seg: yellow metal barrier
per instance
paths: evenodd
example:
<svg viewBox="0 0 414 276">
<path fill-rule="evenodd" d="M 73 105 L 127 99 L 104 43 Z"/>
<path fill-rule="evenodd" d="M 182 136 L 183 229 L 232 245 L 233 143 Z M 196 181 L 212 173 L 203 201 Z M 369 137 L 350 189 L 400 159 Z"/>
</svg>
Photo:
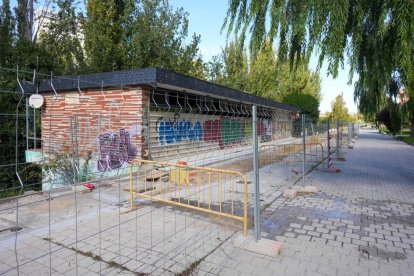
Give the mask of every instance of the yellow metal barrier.
<svg viewBox="0 0 414 276">
<path fill-rule="evenodd" d="M 261 145 L 259 151 L 260 167 L 271 163 L 278 162 L 304 162 L 301 158 L 297 159 L 293 159 L 290 157 L 294 154 L 299 154 L 302 150 L 303 144 L 288 144 L 284 145 Z M 323 145 L 320 143 L 306 143 L 305 146 L 307 149 L 307 156 L 306 163 L 318 163 L 324 161 L 324 154 L 325 154 Z"/>
<path fill-rule="evenodd" d="M 163 203 L 191 209 L 243 222 L 243 230 L 245 236 L 247 235 L 248 215 L 248 187 L 246 177 L 242 174 L 236 171 L 218 169 L 205 167 L 191 166 L 182 163 L 172 164 L 165 162 L 161 162 L 146 160 L 133 160 L 130 165 L 130 205 L 133 209 L 134 198 L 146 198 Z M 134 166 L 138 169 L 135 173 Z"/>
</svg>

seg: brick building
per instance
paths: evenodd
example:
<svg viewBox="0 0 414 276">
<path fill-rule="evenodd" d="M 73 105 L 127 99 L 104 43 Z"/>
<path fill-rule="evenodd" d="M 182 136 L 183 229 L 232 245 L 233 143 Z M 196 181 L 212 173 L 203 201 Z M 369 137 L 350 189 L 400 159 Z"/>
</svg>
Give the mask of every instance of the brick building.
<svg viewBox="0 0 414 276">
<path fill-rule="evenodd" d="M 133 159 L 144 159 L 167 160 L 209 152 L 224 150 L 231 148 L 247 146 L 251 144 L 252 136 L 251 113 L 252 105 L 258 106 L 259 123 L 258 131 L 262 141 L 271 141 L 291 137 L 293 119 L 299 110 L 295 107 L 269 100 L 160 68 L 146 68 L 114 72 L 85 75 L 77 77 L 58 77 L 43 81 L 38 85 L 37 90 L 44 98 L 44 104 L 42 108 L 42 153 L 47 156 L 54 152 L 68 151 L 69 156 L 76 156 L 78 170 L 82 171 L 84 158 L 88 158 L 88 167 L 84 173 L 92 176 L 101 173 L 116 174 Z M 24 85 L 24 91 L 32 93 L 36 90 L 34 86 Z"/>
</svg>

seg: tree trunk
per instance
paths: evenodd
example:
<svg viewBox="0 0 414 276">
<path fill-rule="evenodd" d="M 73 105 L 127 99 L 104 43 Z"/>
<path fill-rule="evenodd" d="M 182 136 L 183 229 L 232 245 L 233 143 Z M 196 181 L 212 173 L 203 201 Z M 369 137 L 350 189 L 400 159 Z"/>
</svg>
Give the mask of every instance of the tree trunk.
<svg viewBox="0 0 414 276">
<path fill-rule="evenodd" d="M 26 23 L 26 38 L 28 41 L 32 41 L 33 30 L 34 12 L 34 4 L 33 0 L 29 0 L 28 5 L 26 18 L 27 22 Z"/>
<path fill-rule="evenodd" d="M 412 111 L 411 112 L 411 124 L 410 133 L 410 137 L 414 137 L 414 110 Z"/>
</svg>

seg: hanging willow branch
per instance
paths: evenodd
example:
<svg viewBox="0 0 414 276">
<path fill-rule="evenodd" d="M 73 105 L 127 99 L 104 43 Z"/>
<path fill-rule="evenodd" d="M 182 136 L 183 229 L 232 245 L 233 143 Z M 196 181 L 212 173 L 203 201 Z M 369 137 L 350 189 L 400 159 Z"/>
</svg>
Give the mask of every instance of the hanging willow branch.
<svg viewBox="0 0 414 276">
<path fill-rule="evenodd" d="M 227 29 L 228 35 L 233 34 L 243 39 L 250 35 L 250 50 L 253 56 L 257 55 L 266 40 L 277 43 L 279 63 L 289 60 L 292 65 L 303 62 L 308 63 L 311 55 L 315 52 L 319 58 L 318 69 L 325 61 L 328 66 L 328 73 L 334 77 L 338 75 L 339 69 L 344 67 L 345 56 L 350 64 L 349 79 L 350 84 L 355 73 L 359 78 L 355 85 L 355 100 L 359 103 L 360 111 L 374 114 L 383 102 L 391 76 L 398 75 L 414 97 L 414 0 L 334 0 L 330 1 L 322 0 L 229 0 L 229 8 L 222 29 Z"/>
<path fill-rule="evenodd" d="M 258 53 L 267 37 L 278 42 L 279 57 L 289 57 L 294 63 L 302 56 L 309 58 L 311 53 L 317 48 L 321 66 L 322 61 L 327 61 L 329 73 L 335 77 L 338 73 L 338 69 L 343 66 L 344 56 L 348 56 L 351 67 L 351 73 L 361 73 L 370 64 L 364 64 L 374 52 L 367 52 L 368 49 L 376 51 L 384 51 L 391 56 L 392 64 L 386 64 L 386 70 L 393 71 L 398 63 L 405 71 L 412 71 L 413 65 L 412 54 L 414 39 L 413 35 L 414 25 L 414 0 L 377 0 L 373 1 L 355 0 L 328 1 L 323 0 L 230 0 L 226 18 L 222 28 L 227 29 L 228 35 L 234 33 L 243 38 L 243 32 L 249 31 L 250 37 L 250 49 L 253 54 Z M 370 48 L 376 44 L 385 44 L 377 49 Z M 398 35 L 395 39 L 387 40 L 394 34 Z M 384 57 L 384 61 L 390 62 L 389 57 Z M 412 73 L 409 78 L 413 78 Z"/>
</svg>

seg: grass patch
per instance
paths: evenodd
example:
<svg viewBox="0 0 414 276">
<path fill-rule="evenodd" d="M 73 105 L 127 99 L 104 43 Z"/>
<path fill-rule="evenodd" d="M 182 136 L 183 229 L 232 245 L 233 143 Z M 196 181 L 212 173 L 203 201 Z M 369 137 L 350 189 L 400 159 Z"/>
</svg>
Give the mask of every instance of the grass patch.
<svg viewBox="0 0 414 276">
<path fill-rule="evenodd" d="M 414 146 L 414 137 L 400 136 L 397 138 L 402 141 L 406 142 L 406 143 Z"/>
</svg>

